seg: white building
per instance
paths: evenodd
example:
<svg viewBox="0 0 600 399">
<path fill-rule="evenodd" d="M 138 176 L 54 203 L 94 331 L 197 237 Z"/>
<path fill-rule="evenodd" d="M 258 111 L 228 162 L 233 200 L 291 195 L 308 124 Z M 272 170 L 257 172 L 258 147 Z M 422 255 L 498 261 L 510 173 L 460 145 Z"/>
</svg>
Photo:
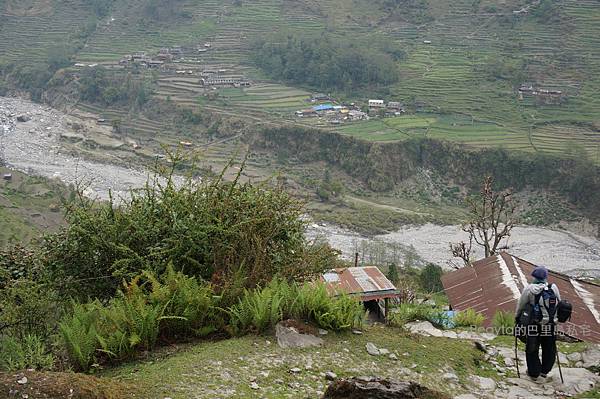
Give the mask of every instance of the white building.
<svg viewBox="0 0 600 399">
<path fill-rule="evenodd" d="M 371 99 L 367 101 L 370 108 L 381 108 L 385 106 L 384 101 L 382 100 L 375 99 Z"/>
</svg>

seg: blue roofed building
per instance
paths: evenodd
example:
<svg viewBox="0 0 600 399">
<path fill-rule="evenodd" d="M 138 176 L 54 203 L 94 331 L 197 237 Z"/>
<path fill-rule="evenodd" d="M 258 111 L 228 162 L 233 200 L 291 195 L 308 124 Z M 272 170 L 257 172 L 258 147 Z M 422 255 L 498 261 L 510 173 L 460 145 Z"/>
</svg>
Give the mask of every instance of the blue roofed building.
<svg viewBox="0 0 600 399">
<path fill-rule="evenodd" d="M 317 112 L 323 111 L 327 111 L 335 109 L 333 108 L 335 107 L 331 104 L 320 104 L 322 105 L 317 105 L 313 107 L 313 110 Z"/>
</svg>

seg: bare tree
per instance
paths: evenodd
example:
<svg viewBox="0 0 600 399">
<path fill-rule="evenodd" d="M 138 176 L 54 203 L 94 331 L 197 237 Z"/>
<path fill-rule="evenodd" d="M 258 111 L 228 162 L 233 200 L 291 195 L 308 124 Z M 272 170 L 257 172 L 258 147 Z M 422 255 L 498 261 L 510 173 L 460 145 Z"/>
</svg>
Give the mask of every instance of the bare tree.
<svg viewBox="0 0 600 399">
<path fill-rule="evenodd" d="M 469 242 L 451 243 L 450 246 L 453 256 L 462 259 L 465 265 L 470 265 L 473 243 L 483 247 L 486 257 L 492 256 L 501 250 L 508 249 L 507 241 L 516 222 L 515 210 L 517 205 L 511 189 L 500 192 L 493 191 L 493 177 L 486 177 L 479 196 L 467 198 L 467 203 L 471 216 L 471 220 L 462 226 L 463 231 L 469 234 Z"/>
</svg>

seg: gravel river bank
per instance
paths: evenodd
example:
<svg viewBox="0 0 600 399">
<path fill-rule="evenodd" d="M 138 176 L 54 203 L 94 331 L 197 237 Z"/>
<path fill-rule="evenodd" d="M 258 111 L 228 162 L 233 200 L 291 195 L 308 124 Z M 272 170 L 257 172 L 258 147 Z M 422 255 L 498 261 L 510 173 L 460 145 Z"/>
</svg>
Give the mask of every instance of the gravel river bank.
<svg viewBox="0 0 600 399">
<path fill-rule="evenodd" d="M 71 155 L 61 147 L 60 137 L 71 130 L 75 118 L 43 105 L 19 99 L 0 97 L 0 157 L 8 166 L 26 173 L 59 179 L 68 184 L 83 182 L 89 185 L 86 194 L 106 200 L 110 189 L 115 197 L 126 196 L 130 189 L 143 186 L 148 180 L 150 172 L 137 169 L 90 161 Z M 393 233 L 371 237 L 363 237 L 351 231 L 334 226 L 312 224 L 307 233 L 309 237 L 321 236 L 342 252 L 345 258 L 352 259 L 355 252 L 359 252 L 364 262 L 386 259 L 403 261 L 409 258 L 417 264 L 431 262 L 450 268 L 452 261 L 448 243 L 466 240 L 466 234 L 461 231 L 459 226 L 442 226 L 430 224 L 422 226 L 407 226 Z M 600 241 L 594 238 L 575 234 L 567 231 L 533 227 L 516 227 L 509 243 L 511 253 L 535 263 L 546 265 L 554 270 L 576 274 L 584 272 L 600 277 Z M 482 257 L 481 253 L 476 253 L 476 257 Z"/>
</svg>

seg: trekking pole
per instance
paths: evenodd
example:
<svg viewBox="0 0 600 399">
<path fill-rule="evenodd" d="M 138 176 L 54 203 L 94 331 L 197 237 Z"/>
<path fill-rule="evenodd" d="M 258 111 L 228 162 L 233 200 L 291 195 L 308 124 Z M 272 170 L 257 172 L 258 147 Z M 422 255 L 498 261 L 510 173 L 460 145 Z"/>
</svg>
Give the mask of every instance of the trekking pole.
<svg viewBox="0 0 600 399">
<path fill-rule="evenodd" d="M 519 363 L 518 358 L 518 354 L 517 345 L 518 345 L 517 336 L 515 332 L 515 362 L 518 378 L 520 378 Z"/>
<path fill-rule="evenodd" d="M 556 355 L 559 371 L 560 376 L 561 380 L 561 383 L 564 384 L 564 381 L 561 367 L 559 353 L 557 347 L 556 340 L 556 336 L 555 338 L 555 347 Z"/>
</svg>

